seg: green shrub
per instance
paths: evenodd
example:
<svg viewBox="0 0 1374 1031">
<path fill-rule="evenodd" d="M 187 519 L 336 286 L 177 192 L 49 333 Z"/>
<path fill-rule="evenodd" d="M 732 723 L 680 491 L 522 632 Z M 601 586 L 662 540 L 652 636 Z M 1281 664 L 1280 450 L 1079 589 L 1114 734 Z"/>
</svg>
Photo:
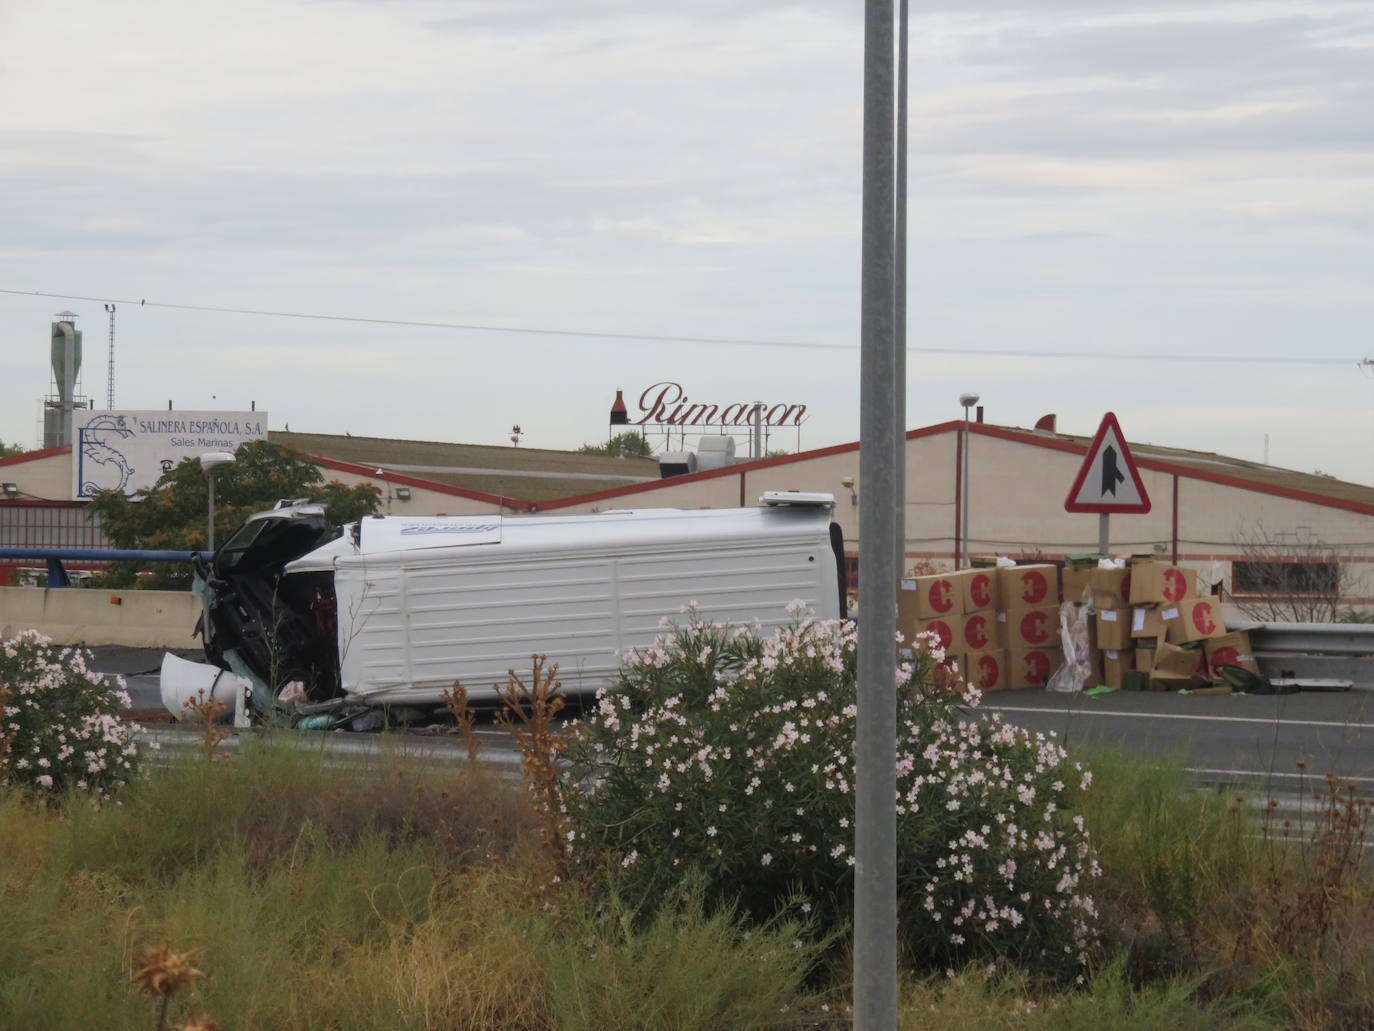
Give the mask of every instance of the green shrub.
<svg viewBox="0 0 1374 1031">
<path fill-rule="evenodd" d="M 692 615 L 646 650 L 626 655 L 615 688 L 602 694 L 566 755 L 572 760 L 563 803 L 569 819 L 568 846 L 575 861 L 612 866 L 627 898 L 634 906 L 663 897 L 690 871 L 699 871 L 708 900 L 766 920 L 793 897 L 818 926 L 844 924 L 852 907 L 857 632 L 853 623 L 801 620 L 766 639 L 755 630 L 706 624 Z M 1080 976 L 1097 935 L 1091 884 L 1097 873 L 1081 818 L 1067 811 L 1089 778 L 1052 739 L 1005 724 L 994 715 L 960 720 L 955 705 L 979 700 L 974 689 L 944 690 L 938 681 L 943 655 L 919 640 L 915 660 L 899 671 L 897 787 L 899 924 L 912 960 L 921 968 L 955 968 L 971 961 L 1019 962 L 1036 972 Z"/>
<path fill-rule="evenodd" d="M 0 643 L 0 696 L 3 700 L 3 730 L 0 734 L 0 783 L 17 785 L 55 796 L 73 789 L 106 797 L 127 783 L 137 770 L 139 755 L 136 727 L 119 719 L 119 709 L 131 704 L 120 677 L 93 672 L 87 667 L 91 655 L 82 648 L 55 648 L 46 637 L 30 629 Z"/>
</svg>

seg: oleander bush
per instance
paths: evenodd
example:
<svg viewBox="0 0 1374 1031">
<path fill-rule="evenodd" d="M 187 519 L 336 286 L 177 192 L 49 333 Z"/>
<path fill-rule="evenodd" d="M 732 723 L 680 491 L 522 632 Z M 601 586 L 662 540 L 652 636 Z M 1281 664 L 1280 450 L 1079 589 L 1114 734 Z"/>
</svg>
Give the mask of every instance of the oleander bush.
<svg viewBox="0 0 1374 1031">
<path fill-rule="evenodd" d="M 795 622 L 766 637 L 756 628 L 712 625 L 689 610 L 684 622 L 668 627 L 652 647 L 625 655 L 616 684 L 600 695 L 565 755 L 571 760 L 562 797 L 566 848 L 573 863 L 610 868 L 622 896 L 649 908 L 689 876 L 700 881 L 711 901 L 764 921 L 793 904 L 819 928 L 843 926 L 852 908 L 857 629 L 850 621 L 816 621 L 797 611 Z M 897 802 L 899 924 L 911 965 L 918 970 L 955 970 L 969 963 L 1015 964 L 1034 973 L 1081 980 L 1098 937 L 1092 887 L 1098 871 L 1082 818 L 1073 814 L 1074 802 L 1091 778 L 1053 739 L 1006 724 L 991 713 L 974 719 L 960 710 L 978 704 L 978 691 L 946 674 L 943 655 L 929 640 L 917 640 L 913 661 L 899 666 L 897 690 Z"/>
<path fill-rule="evenodd" d="M 0 736 L 0 783 L 22 786 L 52 797 L 74 790 L 100 797 L 109 796 L 128 783 L 137 770 L 140 754 L 136 726 L 119 720 L 118 709 L 130 705 L 123 680 L 117 676 L 93 672 L 89 667 L 90 653 L 81 648 L 58 648 L 37 631 L 27 630 L 0 642 L 0 697 L 4 715 Z"/>
</svg>

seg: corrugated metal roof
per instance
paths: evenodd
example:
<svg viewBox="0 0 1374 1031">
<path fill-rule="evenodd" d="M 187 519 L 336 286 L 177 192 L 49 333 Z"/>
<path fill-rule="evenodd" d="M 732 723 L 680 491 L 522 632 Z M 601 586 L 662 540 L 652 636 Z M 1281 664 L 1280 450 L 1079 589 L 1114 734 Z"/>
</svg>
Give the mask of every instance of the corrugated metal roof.
<svg viewBox="0 0 1374 1031">
<path fill-rule="evenodd" d="M 610 457 L 544 449 L 477 445 L 271 430 L 268 439 L 308 455 L 377 468 L 417 479 L 496 496 L 531 501 L 542 501 L 659 480 L 659 466 L 655 459 Z"/>
</svg>

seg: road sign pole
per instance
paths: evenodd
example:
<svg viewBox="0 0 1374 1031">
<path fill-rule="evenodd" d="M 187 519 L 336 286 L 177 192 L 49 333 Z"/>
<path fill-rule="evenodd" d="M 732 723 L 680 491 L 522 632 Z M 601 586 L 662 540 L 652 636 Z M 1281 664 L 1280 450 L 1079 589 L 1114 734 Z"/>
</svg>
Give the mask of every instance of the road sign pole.
<svg viewBox="0 0 1374 1031">
<path fill-rule="evenodd" d="M 1105 557 L 1109 554 L 1109 514 L 1104 512 L 1099 516 L 1099 541 L 1098 546 L 1099 554 Z"/>
</svg>

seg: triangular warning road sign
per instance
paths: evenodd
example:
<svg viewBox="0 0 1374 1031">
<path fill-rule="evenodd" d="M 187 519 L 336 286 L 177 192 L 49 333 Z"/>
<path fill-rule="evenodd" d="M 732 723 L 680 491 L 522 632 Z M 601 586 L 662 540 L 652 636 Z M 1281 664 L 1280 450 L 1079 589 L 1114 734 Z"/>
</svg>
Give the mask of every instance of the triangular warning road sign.
<svg viewBox="0 0 1374 1031">
<path fill-rule="evenodd" d="M 1099 427 L 1065 501 L 1065 509 L 1070 512 L 1101 513 L 1145 513 L 1150 511 L 1151 504 L 1124 436 L 1114 414 L 1108 411 Z"/>
</svg>

